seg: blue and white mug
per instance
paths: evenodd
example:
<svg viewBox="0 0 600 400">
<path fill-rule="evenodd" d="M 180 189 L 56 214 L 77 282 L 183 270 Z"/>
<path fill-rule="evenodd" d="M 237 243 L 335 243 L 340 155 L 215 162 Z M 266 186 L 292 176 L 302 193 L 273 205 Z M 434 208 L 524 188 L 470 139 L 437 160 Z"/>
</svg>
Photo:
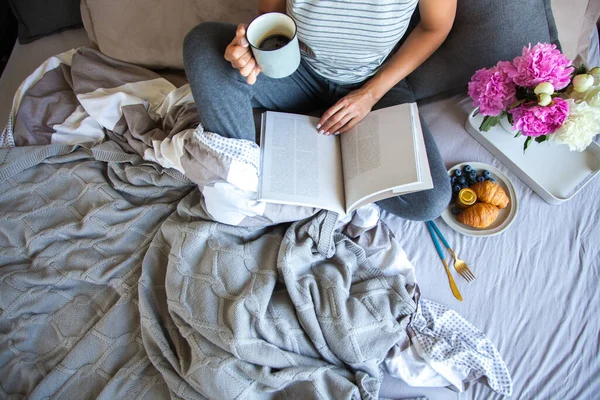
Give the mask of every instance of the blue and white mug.
<svg viewBox="0 0 600 400">
<path fill-rule="evenodd" d="M 300 52 L 296 25 L 293 19 L 285 14 L 276 12 L 272 12 L 261 15 L 253 20 L 246 29 L 246 37 L 249 43 L 254 57 L 263 74 L 271 78 L 283 78 L 288 76 L 295 72 L 300 63 Z"/>
</svg>

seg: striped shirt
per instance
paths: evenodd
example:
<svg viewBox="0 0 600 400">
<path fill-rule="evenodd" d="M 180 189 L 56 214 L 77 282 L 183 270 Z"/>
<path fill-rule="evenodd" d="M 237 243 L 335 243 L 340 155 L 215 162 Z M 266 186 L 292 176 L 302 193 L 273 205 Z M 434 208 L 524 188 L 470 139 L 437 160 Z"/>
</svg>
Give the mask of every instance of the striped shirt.
<svg viewBox="0 0 600 400">
<path fill-rule="evenodd" d="M 360 82 L 375 74 L 385 60 L 405 33 L 418 0 L 379 0 L 373 1 L 361 0 L 287 0 L 287 14 L 296 21 L 298 38 L 301 43 L 302 56 L 316 73 L 331 81 L 348 84 Z"/>
</svg>

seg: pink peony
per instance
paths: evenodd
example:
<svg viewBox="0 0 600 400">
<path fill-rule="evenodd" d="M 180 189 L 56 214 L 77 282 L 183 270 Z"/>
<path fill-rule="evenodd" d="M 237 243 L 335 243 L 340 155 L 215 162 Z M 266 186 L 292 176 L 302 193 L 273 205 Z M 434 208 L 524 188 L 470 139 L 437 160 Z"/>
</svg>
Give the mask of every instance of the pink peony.
<svg viewBox="0 0 600 400">
<path fill-rule="evenodd" d="M 554 133 L 564 122 L 569 112 L 569 107 L 567 102 L 561 98 L 554 98 L 552 104 L 548 106 L 541 106 L 524 103 L 508 111 L 513 115 L 514 124 L 514 128 L 520 131 L 523 135 L 535 137 Z"/>
<path fill-rule="evenodd" d="M 571 66 L 572 62 L 558 50 L 554 44 L 543 43 L 539 43 L 532 48 L 531 44 L 527 47 L 523 48 L 522 55 L 515 58 L 512 65 L 506 71 L 518 86 L 533 88 L 538 84 L 544 82 L 550 82 L 554 87 L 556 91 L 565 88 L 570 82 L 570 77 L 574 70 Z"/>
<path fill-rule="evenodd" d="M 513 81 L 511 80 L 506 72 L 506 64 L 511 64 L 508 62 L 499 62 L 496 66 L 489 69 L 480 69 L 472 76 L 471 80 L 468 84 L 468 93 L 473 100 L 473 105 L 479 108 L 480 114 L 488 116 L 497 116 L 511 104 L 516 101 L 516 89 Z"/>
</svg>

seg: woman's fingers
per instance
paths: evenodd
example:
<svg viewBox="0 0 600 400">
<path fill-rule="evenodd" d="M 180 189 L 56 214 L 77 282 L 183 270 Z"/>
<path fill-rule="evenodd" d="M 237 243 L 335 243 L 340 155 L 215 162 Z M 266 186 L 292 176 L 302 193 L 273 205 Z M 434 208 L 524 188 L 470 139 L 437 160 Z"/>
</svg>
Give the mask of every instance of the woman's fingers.
<svg viewBox="0 0 600 400">
<path fill-rule="evenodd" d="M 254 68 L 248 76 L 247 79 L 247 83 L 251 85 L 252 85 L 256 82 L 257 78 L 261 71 L 259 67 L 257 66 L 254 67 Z"/>
<path fill-rule="evenodd" d="M 342 118 L 342 115 L 339 115 L 335 121 L 330 121 L 331 117 L 332 118 L 345 107 L 345 103 L 341 100 L 336 103 L 325 112 L 321 117 L 317 125 L 317 129 L 319 130 L 319 133 L 324 133 L 328 132 L 328 128 L 332 126 L 338 120 Z"/>
<path fill-rule="evenodd" d="M 236 36 L 235 38 L 238 44 L 243 47 L 248 47 L 249 44 L 246 38 L 246 32 L 247 24 L 239 24 L 236 31 Z"/>
<path fill-rule="evenodd" d="M 247 77 L 257 64 L 254 59 L 251 55 L 247 54 L 238 59 L 231 63 L 235 68 L 239 69 L 242 76 Z"/>
<path fill-rule="evenodd" d="M 239 68 L 241 75 L 246 77 L 250 75 L 250 74 L 254 69 L 255 66 L 256 68 L 256 63 L 253 58 L 250 58 L 243 67 Z"/>
<path fill-rule="evenodd" d="M 365 90 L 359 89 L 350 92 L 331 107 L 323 114 L 317 125 L 317 130 L 322 134 L 333 134 L 346 132 L 360 122 L 371 110 L 373 106 L 377 101 L 372 94 Z"/>
<path fill-rule="evenodd" d="M 339 134 L 347 132 L 360 122 L 361 119 L 355 117 L 350 120 L 342 127 L 341 127 L 334 131 L 335 134 Z"/>
<path fill-rule="evenodd" d="M 225 59 L 231 62 L 235 67 L 234 63 L 239 60 L 246 56 L 252 57 L 251 50 L 247 47 L 243 47 L 239 45 L 232 42 L 227 48 L 225 54 Z"/>
<path fill-rule="evenodd" d="M 241 75 L 247 78 L 247 82 L 250 84 L 254 84 L 260 71 L 252 54 L 246 36 L 247 24 L 240 24 L 237 29 L 235 38 L 232 41 L 227 47 L 224 55 L 225 59 L 231 63 L 233 67 L 239 70 Z"/>
<path fill-rule="evenodd" d="M 340 122 L 348 120 L 353 117 L 346 109 L 341 109 L 329 118 L 327 120 L 318 132 L 326 135 L 335 133 L 336 132 L 335 128 L 339 126 Z"/>
<path fill-rule="evenodd" d="M 346 114 L 343 118 L 333 125 L 329 130 L 329 134 L 336 134 L 344 132 L 351 128 L 347 127 L 351 122 L 355 120 L 355 117 L 349 114 Z"/>
</svg>

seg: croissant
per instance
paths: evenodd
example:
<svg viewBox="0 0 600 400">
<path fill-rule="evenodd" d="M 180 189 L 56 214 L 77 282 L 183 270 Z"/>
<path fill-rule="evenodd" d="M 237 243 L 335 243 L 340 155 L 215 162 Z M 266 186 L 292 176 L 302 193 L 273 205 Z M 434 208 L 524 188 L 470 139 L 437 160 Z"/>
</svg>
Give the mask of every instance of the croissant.
<svg viewBox="0 0 600 400">
<path fill-rule="evenodd" d="M 456 217 L 459 222 L 466 225 L 477 228 L 485 228 L 491 225 L 497 218 L 500 212 L 499 208 L 491 204 L 485 203 L 475 203 L 475 204 L 465 209 Z"/>
<path fill-rule="evenodd" d="M 478 182 L 470 186 L 469 186 L 476 194 L 479 202 L 491 204 L 499 208 L 505 208 L 509 203 L 509 198 L 503 189 L 497 184 L 488 180 L 482 182 Z"/>
</svg>

